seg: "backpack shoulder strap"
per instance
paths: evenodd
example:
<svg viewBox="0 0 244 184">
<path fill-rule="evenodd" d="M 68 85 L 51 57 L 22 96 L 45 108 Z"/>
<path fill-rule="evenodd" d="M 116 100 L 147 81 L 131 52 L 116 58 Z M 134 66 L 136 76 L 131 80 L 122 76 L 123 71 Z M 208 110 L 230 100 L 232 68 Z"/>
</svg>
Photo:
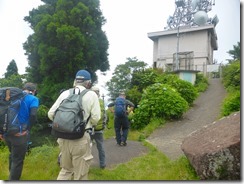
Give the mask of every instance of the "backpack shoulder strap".
<svg viewBox="0 0 244 184">
<path fill-rule="evenodd" d="M 91 90 L 87 89 L 84 89 L 80 94 L 81 98 L 89 91 Z"/>
<path fill-rule="evenodd" d="M 80 93 L 80 96 L 79 100 L 80 98 L 79 103 L 80 103 L 82 99 L 83 96 L 89 91 L 91 91 L 89 89 L 85 89 Z M 86 121 L 86 125 L 91 117 L 91 114 L 90 114 Z M 81 106 L 83 105 L 81 104 L 80 104 Z"/>
<path fill-rule="evenodd" d="M 89 91 L 91 91 L 89 89 L 85 89 L 81 92 L 79 91 L 78 95 L 79 93 L 79 103 L 82 108 L 82 106 L 81 101 L 83 96 Z M 75 92 L 75 91 L 74 90 L 74 92 Z"/>
</svg>

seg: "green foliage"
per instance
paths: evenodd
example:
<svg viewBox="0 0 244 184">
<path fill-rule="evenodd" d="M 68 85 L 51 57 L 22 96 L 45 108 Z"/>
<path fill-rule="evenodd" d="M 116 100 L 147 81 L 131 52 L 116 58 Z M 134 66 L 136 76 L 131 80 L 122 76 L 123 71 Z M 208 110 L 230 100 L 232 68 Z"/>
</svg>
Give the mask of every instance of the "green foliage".
<svg viewBox="0 0 244 184">
<path fill-rule="evenodd" d="M 157 77 L 156 81 L 163 84 L 167 84 L 174 88 L 175 89 L 180 93 L 181 97 L 182 97 L 187 101 L 189 105 L 191 105 L 195 99 L 196 99 L 198 95 L 197 91 L 193 85 L 189 82 L 184 80 L 179 79 L 179 77 L 177 75 L 173 74 L 164 74 Z"/>
<path fill-rule="evenodd" d="M 9 78 L 4 78 L 0 79 L 0 87 L 17 87 L 22 89 L 23 85 L 23 83 L 22 79 L 24 79 L 24 76 L 22 76 L 24 75 L 14 74 L 8 77 Z"/>
<path fill-rule="evenodd" d="M 207 90 L 209 83 L 207 78 L 202 74 L 197 73 L 196 78 L 195 85 L 194 85 L 197 91 L 199 92 L 203 92 Z"/>
<path fill-rule="evenodd" d="M 18 75 L 18 70 L 15 60 L 12 60 L 7 67 L 7 72 L 4 74 L 6 79 L 13 75 Z"/>
<path fill-rule="evenodd" d="M 142 141 L 144 140 L 149 136 L 151 135 L 149 134 L 152 134 L 154 130 L 165 124 L 167 122 L 164 119 L 160 118 L 152 118 L 150 121 L 150 123 L 146 125 L 143 129 L 138 132 L 138 134 L 139 134 L 137 139 L 134 140 Z M 132 131 L 131 131 L 129 135 L 133 134 L 136 131 L 134 130 Z"/>
<path fill-rule="evenodd" d="M 145 143 L 149 150 L 149 153 L 145 154 L 142 156 L 134 158 L 126 163 L 120 164 L 115 167 L 103 170 L 91 167 L 89 174 L 89 180 L 95 181 L 108 180 L 165 180 L 199 180 L 199 179 L 189 162 L 184 156 L 174 161 L 169 160 L 164 154 L 159 151 L 154 147 L 148 143 Z M 21 180 L 31 180 L 35 181 L 46 180 L 56 180 L 57 177 L 60 170 L 60 168 L 57 163 L 57 159 L 59 152 L 58 146 L 53 147 L 53 146 L 44 145 L 39 147 L 33 148 L 30 153 L 26 158 L 24 164 Z M 8 155 L 9 153 L 7 147 L 0 150 L 0 178 L 7 181 L 9 172 L 8 169 Z"/>
<path fill-rule="evenodd" d="M 150 149 L 148 154 L 138 157 L 132 159 L 128 162 L 123 164 L 119 164 L 119 165 L 110 169 L 106 169 L 101 171 L 100 169 L 92 168 L 90 170 L 89 176 L 89 180 L 102 180 L 100 181 L 109 180 L 127 180 L 125 181 L 132 180 L 141 180 L 145 181 L 154 180 L 154 181 L 161 180 L 199 180 L 199 178 L 187 159 L 184 157 L 178 159 L 174 161 L 169 160 L 165 155 L 158 151 L 148 143 L 144 144 Z"/>
<path fill-rule="evenodd" d="M 5 147 L 6 145 L 6 143 L 5 142 L 0 140 L 0 152 L 1 150 L 1 149 Z"/>
<path fill-rule="evenodd" d="M 102 15 L 100 8 L 100 1 L 69 0 L 59 1 L 42 1 L 45 3 L 29 12 L 29 15 L 24 18 L 31 26 L 34 32 L 24 44 L 24 48 L 28 57 L 29 66 L 27 69 L 28 75 L 28 79 L 42 86 L 39 90 L 39 95 L 43 104 L 50 106 L 57 96 L 57 92 L 64 88 L 67 89 L 67 86 L 71 87 L 76 73 L 79 69 L 87 69 L 92 75 L 92 80 L 96 82 L 97 78 L 95 71 L 100 70 L 103 72 L 109 69 L 109 64 L 107 56 L 108 45 L 108 41 L 105 33 L 102 29 L 102 25 L 105 23 L 105 19 Z"/>
<path fill-rule="evenodd" d="M 138 105 L 140 100 L 142 96 L 142 93 L 138 90 L 138 86 L 134 86 L 126 92 L 127 98 L 131 100 L 129 101 L 132 101 L 136 107 Z"/>
<path fill-rule="evenodd" d="M 132 73 L 139 70 L 144 69 L 147 65 L 145 62 L 141 61 L 140 61 L 135 57 L 133 58 L 127 58 L 127 62 L 125 64 L 121 64 L 116 67 L 112 77 L 111 80 L 106 83 L 107 88 L 108 86 L 108 92 L 109 90 L 110 97 L 115 98 L 119 95 L 119 93 L 121 90 L 126 91 L 131 87 Z"/>
<path fill-rule="evenodd" d="M 169 119 L 180 118 L 183 114 L 188 108 L 189 107 L 187 101 L 183 98 L 180 95 L 175 89 L 170 86 L 166 84 L 164 84 L 156 83 L 146 88 L 146 89 L 143 93 L 142 98 L 137 109 L 135 109 L 135 113 L 133 118 L 134 120 L 132 127 L 134 129 L 140 129 L 144 128 L 147 124 L 149 124 L 151 119 L 154 118 L 162 118 Z"/>
<path fill-rule="evenodd" d="M 241 107 L 240 101 L 241 103 L 240 91 L 241 77 L 240 60 L 234 60 L 236 61 L 232 61 L 230 64 L 223 66 L 222 71 L 222 81 L 224 86 L 227 90 L 228 94 L 226 98 L 224 100 L 223 105 L 222 103 L 221 114 L 223 116 L 227 116 L 231 114 L 233 112 L 240 111 L 240 105 Z"/>
<path fill-rule="evenodd" d="M 222 72 L 223 83 L 226 89 L 229 90 L 233 89 L 240 90 L 241 75 L 240 74 L 241 71 L 240 66 L 240 62 L 239 60 L 235 60 L 237 61 L 233 61 L 231 64 L 224 66 L 223 65 Z"/>
<path fill-rule="evenodd" d="M 47 115 L 49 109 L 44 105 L 40 105 L 37 112 L 37 121 L 38 121 L 31 129 L 31 134 L 38 134 L 38 132 L 42 131 L 48 127 L 48 123 L 51 123 Z"/>
<path fill-rule="evenodd" d="M 25 158 L 23 170 L 21 178 L 21 180 L 56 180 L 58 173 L 60 169 L 57 163 L 57 157 L 59 153 L 59 151 L 58 147 L 55 147 L 44 145 L 43 146 L 32 148 L 30 154 Z M 0 152 L 0 158 L 1 156 L 0 164 L 1 173 L 0 171 L 0 177 L 3 181 L 8 179 L 8 153 L 7 146 L 5 150 Z"/>
<path fill-rule="evenodd" d="M 144 89 L 150 85 L 156 82 L 156 78 L 159 76 L 159 72 L 156 70 L 151 68 L 147 68 L 145 69 L 137 70 L 132 73 L 131 86 L 136 86 L 140 92 L 143 92 L 143 88 Z"/>
<path fill-rule="evenodd" d="M 41 124 L 46 124 L 51 121 L 49 119 L 47 115 L 47 114 L 49 110 L 49 108 L 44 105 L 40 105 L 38 109 L 37 115 L 38 123 Z"/>
<path fill-rule="evenodd" d="M 227 53 L 234 59 L 231 60 L 227 60 L 230 62 L 228 63 L 233 63 L 231 62 L 238 60 L 240 61 L 241 57 L 240 46 L 240 42 L 237 42 L 237 45 L 233 45 L 233 50 L 229 50 Z"/>
<path fill-rule="evenodd" d="M 144 89 L 150 85 L 155 83 L 156 78 L 161 74 L 158 70 L 150 68 L 142 68 L 144 69 L 134 70 L 133 72 L 129 90 L 127 90 L 127 98 L 131 100 L 135 105 L 136 106 L 138 105 L 140 100 L 141 100 L 143 89 Z"/>
<path fill-rule="evenodd" d="M 240 91 L 239 90 L 235 90 L 237 91 L 234 91 L 228 94 L 226 98 L 224 100 L 223 105 L 222 103 L 221 114 L 223 116 L 227 116 L 231 114 L 233 112 L 240 111 L 241 99 L 240 95 Z"/>
</svg>

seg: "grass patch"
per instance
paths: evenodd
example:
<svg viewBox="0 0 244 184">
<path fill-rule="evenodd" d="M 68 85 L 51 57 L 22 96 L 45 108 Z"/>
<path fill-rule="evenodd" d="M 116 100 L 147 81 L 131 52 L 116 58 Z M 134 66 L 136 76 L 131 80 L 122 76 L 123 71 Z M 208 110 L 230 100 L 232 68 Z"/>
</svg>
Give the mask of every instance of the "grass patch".
<svg viewBox="0 0 244 184">
<path fill-rule="evenodd" d="M 90 167 L 89 180 L 100 181 L 114 181 L 127 180 L 125 181 L 134 180 L 182 180 L 200 180 L 185 156 L 173 161 L 167 158 L 162 152 L 157 150 L 154 146 L 144 140 L 155 130 L 155 129 L 165 124 L 165 120 L 155 119 L 142 130 L 138 131 L 130 130 L 128 139 L 136 141 L 142 141 L 143 144 L 149 148 L 149 152 L 147 154 L 131 159 L 128 163 L 119 164 L 111 168 L 102 169 Z M 52 139 L 44 138 L 45 145 L 32 148 L 30 154 L 25 158 L 23 171 L 22 173 L 21 180 L 56 180 L 60 169 L 57 163 L 57 158 L 59 153 L 59 149 L 55 142 L 49 141 Z M 8 168 L 8 155 L 9 153 L 7 147 L 2 146 L 0 154 L 0 180 L 7 180 L 9 175 Z M 114 136 L 114 129 L 112 124 L 111 128 L 104 131 L 105 138 L 110 138 Z"/>
<path fill-rule="evenodd" d="M 144 143 L 150 150 L 148 154 L 138 157 L 137 157 L 126 163 L 120 164 L 113 168 L 103 170 L 95 168 L 91 168 L 89 174 L 89 179 L 92 180 L 123 180 L 199 180 L 199 179 L 194 170 L 191 166 L 188 160 L 184 157 L 179 158 L 178 160 L 172 161 L 169 159 L 162 153 L 156 150 L 153 146 L 148 143 Z"/>
</svg>

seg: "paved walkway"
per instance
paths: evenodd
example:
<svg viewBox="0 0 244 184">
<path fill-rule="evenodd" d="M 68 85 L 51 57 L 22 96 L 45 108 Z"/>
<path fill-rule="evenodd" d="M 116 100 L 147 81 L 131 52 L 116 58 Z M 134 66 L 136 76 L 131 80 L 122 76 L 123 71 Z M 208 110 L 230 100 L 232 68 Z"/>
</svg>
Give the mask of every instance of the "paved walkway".
<svg viewBox="0 0 244 184">
<path fill-rule="evenodd" d="M 213 122 L 219 118 L 220 112 L 220 107 L 223 100 L 226 94 L 226 92 L 221 82 L 221 79 L 209 79 L 210 84 L 208 90 L 200 95 L 194 103 L 192 108 L 188 112 L 184 114 L 183 118 L 180 120 L 166 123 L 163 127 L 156 130 L 147 138 L 148 143 L 149 142 L 171 159 L 176 159 L 182 155 L 181 144 L 183 139 L 192 132 L 197 130 L 208 124 Z M 116 165 L 120 163 L 128 162 L 132 158 L 137 157 L 146 153 L 147 153 L 148 149 L 139 142 L 135 141 L 127 141 L 128 145 L 125 147 L 121 147 L 117 146 L 114 139 L 107 139 L 104 143 L 107 160 L 107 166 L 110 167 Z M 94 158 L 93 160 L 92 167 L 99 167 L 97 148 L 94 145 L 92 150 Z"/>
<path fill-rule="evenodd" d="M 200 95 L 195 101 L 192 108 L 188 112 L 184 114 L 183 118 L 180 120 L 166 123 L 164 127 L 156 130 L 148 137 L 147 141 L 154 145 L 157 149 L 161 151 L 165 154 L 171 159 L 175 159 L 184 154 L 181 149 L 181 144 L 184 138 L 194 131 L 198 130 L 207 125 L 219 119 L 221 103 L 226 95 L 226 92 L 221 82 L 221 79 L 212 79 L 208 81 L 210 84 L 208 90 Z"/>
</svg>

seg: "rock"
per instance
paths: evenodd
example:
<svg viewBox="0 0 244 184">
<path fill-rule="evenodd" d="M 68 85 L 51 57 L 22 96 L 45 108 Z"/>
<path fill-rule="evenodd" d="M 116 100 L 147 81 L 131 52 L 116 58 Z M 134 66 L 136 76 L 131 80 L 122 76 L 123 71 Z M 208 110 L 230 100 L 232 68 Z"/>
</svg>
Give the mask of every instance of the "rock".
<svg viewBox="0 0 244 184">
<path fill-rule="evenodd" d="M 240 112 L 236 112 L 227 117 L 225 117 L 217 121 L 212 123 L 205 127 L 199 130 L 192 133 L 183 140 L 181 147 L 182 150 L 196 171 L 201 180 L 240 180 L 240 121 Z"/>
</svg>

